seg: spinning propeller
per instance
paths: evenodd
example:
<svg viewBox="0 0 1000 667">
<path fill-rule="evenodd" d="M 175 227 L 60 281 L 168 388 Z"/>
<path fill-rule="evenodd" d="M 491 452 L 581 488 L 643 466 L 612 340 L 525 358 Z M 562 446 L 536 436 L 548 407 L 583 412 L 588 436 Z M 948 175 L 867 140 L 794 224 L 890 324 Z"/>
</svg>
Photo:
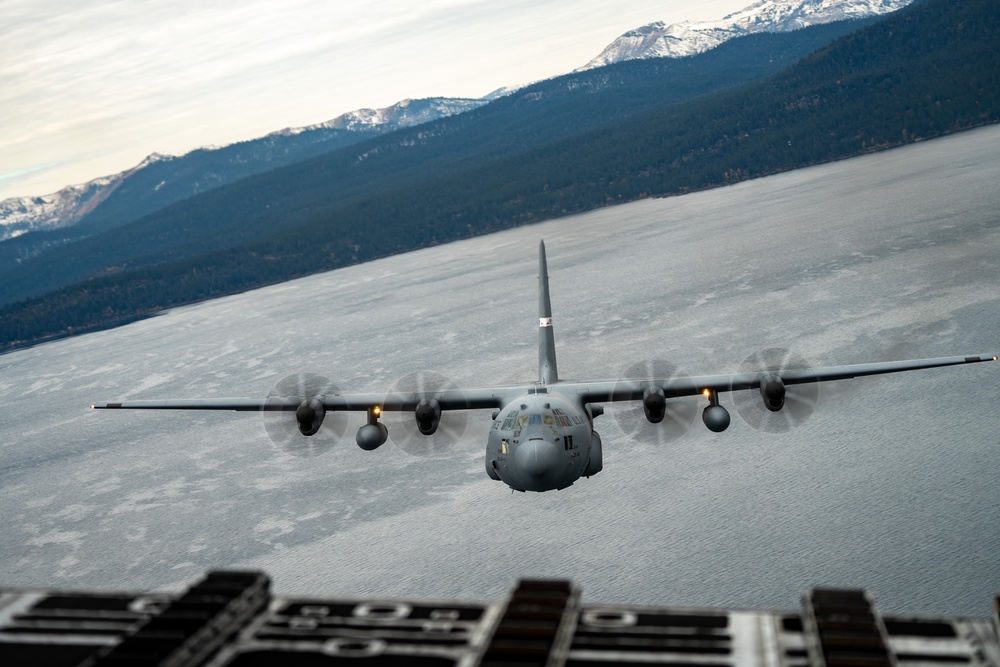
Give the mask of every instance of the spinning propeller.
<svg viewBox="0 0 1000 667">
<path fill-rule="evenodd" d="M 467 410 L 442 410 L 432 396 L 437 393 L 446 391 L 450 393 L 460 391 L 460 387 L 444 375 L 431 371 L 420 371 L 403 377 L 393 386 L 391 393 L 407 394 L 412 393 L 430 394 L 431 397 L 420 402 L 413 411 L 383 412 L 382 418 L 388 429 L 389 437 L 395 445 L 410 455 L 425 457 L 441 456 L 447 454 L 465 435 L 469 420 Z"/>
<path fill-rule="evenodd" d="M 739 368 L 739 374 L 761 374 L 761 387 L 733 392 L 736 409 L 742 419 L 753 428 L 770 433 L 785 432 L 802 423 L 813 413 L 818 399 L 819 385 L 815 382 L 787 385 L 780 380 L 782 371 L 808 369 L 812 367 L 805 358 L 785 348 L 769 348 L 757 352 L 746 358 Z"/>
<path fill-rule="evenodd" d="M 280 380 L 268 394 L 262 414 L 265 429 L 272 442 L 289 455 L 306 458 L 325 454 L 345 432 L 347 416 L 335 413 L 327 414 L 318 398 L 327 395 L 339 394 L 339 390 L 325 377 L 311 373 L 297 373 Z"/>
<path fill-rule="evenodd" d="M 670 443 L 684 435 L 696 421 L 698 413 L 697 402 L 688 398 L 672 400 L 665 397 L 651 381 L 655 379 L 666 380 L 667 397 L 672 384 L 689 376 L 675 365 L 663 359 L 653 359 L 632 364 L 625 372 L 622 379 L 616 384 L 615 392 L 638 385 L 634 401 L 619 403 L 614 406 L 615 419 L 624 433 L 630 437 L 645 442 L 651 442 L 662 445 Z"/>
</svg>

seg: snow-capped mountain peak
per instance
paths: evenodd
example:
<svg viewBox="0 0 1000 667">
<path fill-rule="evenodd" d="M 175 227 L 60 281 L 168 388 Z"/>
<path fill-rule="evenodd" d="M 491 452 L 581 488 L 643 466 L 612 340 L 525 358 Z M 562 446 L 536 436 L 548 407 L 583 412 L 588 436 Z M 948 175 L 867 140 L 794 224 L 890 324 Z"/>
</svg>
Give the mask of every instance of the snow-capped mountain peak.
<svg viewBox="0 0 1000 667">
<path fill-rule="evenodd" d="M 848 19 L 856 19 L 893 12 L 909 4 L 913 0 L 760 0 L 746 8 L 715 21 L 673 23 L 656 22 L 629 31 L 619 37 L 595 58 L 577 71 L 582 71 L 628 60 L 658 57 L 680 57 L 694 55 L 711 49 L 732 38 L 759 32 L 786 32 L 813 25 Z"/>
<path fill-rule="evenodd" d="M 272 133 L 278 135 L 292 135 L 315 129 L 334 129 L 354 131 L 367 131 L 383 129 L 397 129 L 409 127 L 474 109 L 487 103 L 488 98 L 476 99 L 435 97 L 415 100 L 405 99 L 388 107 L 377 109 L 363 108 L 343 114 L 329 121 L 304 127 L 288 128 Z"/>
<path fill-rule="evenodd" d="M 36 230 L 48 230 L 75 225 L 104 201 L 126 180 L 144 170 L 159 163 L 185 159 L 189 156 L 173 156 L 153 152 L 133 168 L 120 173 L 95 179 L 87 183 L 69 186 L 55 193 L 43 196 L 10 198 L 0 201 L 0 242 Z M 343 130 L 367 135 L 410 127 L 474 109 L 488 103 L 493 98 L 489 97 L 479 99 L 447 98 L 405 99 L 391 106 L 379 109 L 361 109 L 343 114 L 329 121 L 304 127 L 288 128 L 266 135 L 277 140 L 317 130 L 320 141 L 327 130 Z M 223 177 L 207 173 L 206 180 L 217 186 L 227 181 Z M 188 155 L 208 151 L 219 151 L 226 146 L 204 146 Z M 190 195 L 203 191 L 204 187 L 196 182 L 190 188 Z M 171 183 L 162 181 L 151 188 L 157 191 Z"/>
<path fill-rule="evenodd" d="M 126 174 L 118 174 L 111 176 L 102 177 L 83 184 L 72 185 L 52 194 L 41 196 L 11 198 L 0 201 L 0 241 L 15 237 L 41 227 L 51 229 L 72 225 L 93 209 L 121 182 Z"/>
</svg>

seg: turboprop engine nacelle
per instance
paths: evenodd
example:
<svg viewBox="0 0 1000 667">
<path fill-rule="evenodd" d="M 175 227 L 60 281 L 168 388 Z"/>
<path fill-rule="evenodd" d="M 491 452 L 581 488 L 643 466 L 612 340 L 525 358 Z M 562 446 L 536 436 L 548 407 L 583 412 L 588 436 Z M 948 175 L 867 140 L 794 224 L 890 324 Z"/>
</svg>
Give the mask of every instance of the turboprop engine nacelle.
<svg viewBox="0 0 1000 667">
<path fill-rule="evenodd" d="M 325 416 L 325 408 L 321 402 L 316 398 L 312 398 L 301 403 L 296 411 L 296 418 L 300 432 L 305 436 L 311 436 L 316 434 L 319 430 Z"/>
<path fill-rule="evenodd" d="M 666 401 L 663 390 L 658 387 L 652 387 L 644 390 L 643 399 L 643 407 L 646 419 L 653 424 L 657 424 L 663 421 L 665 415 Z"/>
<path fill-rule="evenodd" d="M 441 412 L 440 404 L 434 399 L 424 399 L 420 401 L 415 409 L 415 417 L 419 432 L 424 435 L 432 435 L 437 429 L 440 422 Z"/>
<path fill-rule="evenodd" d="M 769 375 L 762 377 L 759 389 L 761 397 L 765 406 L 769 411 L 774 412 L 780 411 L 784 404 L 786 392 L 785 385 L 781 377 Z"/>
</svg>

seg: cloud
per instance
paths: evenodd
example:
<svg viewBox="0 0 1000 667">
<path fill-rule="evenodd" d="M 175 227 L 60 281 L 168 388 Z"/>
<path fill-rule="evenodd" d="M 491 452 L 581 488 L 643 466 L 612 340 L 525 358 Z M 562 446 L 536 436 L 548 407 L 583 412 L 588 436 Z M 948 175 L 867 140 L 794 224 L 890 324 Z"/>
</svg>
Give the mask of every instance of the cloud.
<svg viewBox="0 0 1000 667">
<path fill-rule="evenodd" d="M 580 66 L 624 30 L 673 12 L 679 19 L 703 7 L 692 0 L 635 2 L 622 9 L 597 0 L 519 0 L 505 4 L 489 0 L 428 0 L 420 3 L 380 0 L 328 3 L 305 0 L 236 2 L 232 0 L 101 0 L 85 3 L 67 0 L 4 0 L 3 37 L 0 44 L 0 103 L 4 115 L 0 133 L 0 197 L 47 192 L 131 167 L 152 152 L 183 153 L 205 144 L 223 144 L 262 135 L 280 128 L 324 121 L 356 108 L 386 106 L 406 97 L 481 96 L 497 88 L 553 76 Z M 745 3 L 740 0 L 725 0 L 733 9 Z"/>
</svg>

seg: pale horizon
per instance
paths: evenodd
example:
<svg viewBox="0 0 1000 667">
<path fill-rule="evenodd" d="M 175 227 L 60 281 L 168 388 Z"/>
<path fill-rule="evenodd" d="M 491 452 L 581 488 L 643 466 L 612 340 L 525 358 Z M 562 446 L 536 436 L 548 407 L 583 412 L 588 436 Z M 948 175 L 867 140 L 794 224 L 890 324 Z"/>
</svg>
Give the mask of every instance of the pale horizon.
<svg viewBox="0 0 1000 667">
<path fill-rule="evenodd" d="M 142 0 L 88 3 L 85 8 L 65 0 L 0 0 L 5 17 L 0 64 L 0 103 L 5 113 L 0 129 L 0 198 L 43 196 L 135 167 L 150 154 L 182 155 L 201 147 L 227 145 L 284 129 L 320 123 L 360 108 L 383 108 L 407 98 L 446 97 L 480 98 L 499 88 L 525 84 L 565 74 L 587 63 L 624 32 L 657 21 L 668 23 L 717 19 L 752 4 L 752 0 L 644 0 L 621 7 L 594 0 L 496 3 L 485 0 L 435 0 L 417 5 L 390 0 L 330 4 L 296 0 L 280 5 L 214 0 L 163 4 Z"/>
</svg>

